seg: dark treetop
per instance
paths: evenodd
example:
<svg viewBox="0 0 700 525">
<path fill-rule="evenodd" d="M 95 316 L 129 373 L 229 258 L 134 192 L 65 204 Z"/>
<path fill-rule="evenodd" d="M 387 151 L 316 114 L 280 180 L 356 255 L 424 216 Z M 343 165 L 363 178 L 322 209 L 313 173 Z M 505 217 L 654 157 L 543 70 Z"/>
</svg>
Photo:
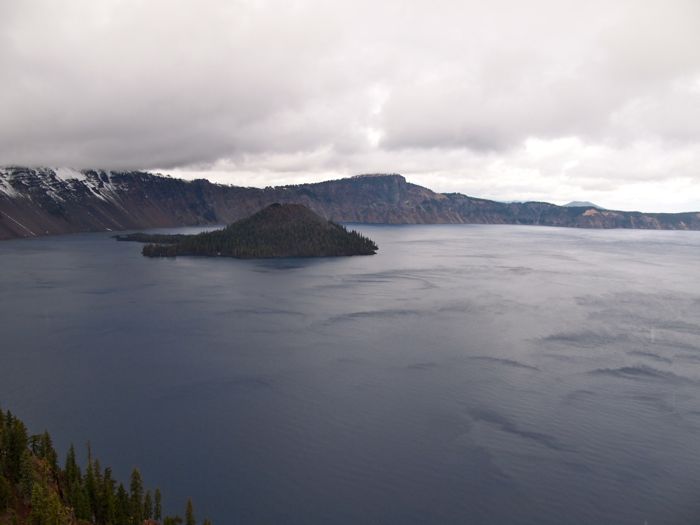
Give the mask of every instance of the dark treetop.
<svg viewBox="0 0 700 525">
<path fill-rule="evenodd" d="M 141 233 L 117 237 L 118 239 L 152 243 L 143 247 L 143 255 L 153 257 L 189 255 L 221 256 L 243 258 L 302 257 L 369 255 L 376 254 L 377 244 L 355 231 L 349 231 L 343 226 L 326 220 L 303 205 L 275 203 L 247 218 L 235 222 L 224 229 L 192 235 L 149 235 Z"/>
</svg>

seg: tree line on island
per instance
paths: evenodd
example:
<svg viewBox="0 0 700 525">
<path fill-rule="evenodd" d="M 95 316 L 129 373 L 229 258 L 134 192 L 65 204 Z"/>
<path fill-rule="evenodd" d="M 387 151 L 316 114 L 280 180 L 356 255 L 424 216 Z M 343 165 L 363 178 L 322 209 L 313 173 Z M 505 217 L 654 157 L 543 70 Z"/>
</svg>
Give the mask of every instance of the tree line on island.
<svg viewBox="0 0 700 525">
<path fill-rule="evenodd" d="M 192 235 L 177 235 L 136 233 L 116 236 L 117 240 L 149 243 L 141 250 L 145 257 L 170 257 L 182 255 L 220 256 L 242 258 L 309 257 L 368 255 L 375 254 L 378 248 L 372 240 L 355 231 L 349 231 L 343 226 L 324 219 L 303 205 L 295 204 L 273 204 L 250 216 L 219 230 Z"/>
<path fill-rule="evenodd" d="M 98 459 L 93 458 L 91 450 L 88 444 L 86 467 L 82 469 L 78 464 L 74 447 L 70 445 L 63 467 L 59 466 L 58 456 L 48 432 L 30 436 L 24 423 L 10 412 L 0 411 L 0 525 L 197 525 L 191 500 L 187 501 L 184 520 L 179 516 L 163 516 L 162 496 L 158 487 L 153 491 L 145 489 L 140 471 L 135 468 L 131 474 L 128 488 L 115 480 L 110 467 L 102 468 Z M 203 525 L 211 525 L 210 520 L 204 520 Z"/>
</svg>

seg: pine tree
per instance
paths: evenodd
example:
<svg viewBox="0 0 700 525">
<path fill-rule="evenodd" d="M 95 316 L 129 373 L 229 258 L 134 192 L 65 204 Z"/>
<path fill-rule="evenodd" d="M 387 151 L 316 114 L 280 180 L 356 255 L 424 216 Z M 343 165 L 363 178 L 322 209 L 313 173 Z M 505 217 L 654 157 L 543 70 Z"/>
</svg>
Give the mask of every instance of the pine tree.
<svg viewBox="0 0 700 525">
<path fill-rule="evenodd" d="M 68 451 L 66 458 L 65 465 L 64 469 L 66 478 L 69 488 L 71 488 L 79 483 L 81 475 L 80 473 L 80 469 L 77 463 L 75 451 L 73 444 L 71 444 Z"/>
<path fill-rule="evenodd" d="M 22 456 L 28 445 L 28 441 L 27 430 L 22 421 L 15 417 L 8 411 L 5 418 L 4 444 L 5 454 L 5 469 L 6 475 L 11 482 L 17 483 L 20 479 Z"/>
<path fill-rule="evenodd" d="M 29 515 L 31 525 L 64 525 L 69 522 L 69 514 L 62 504 L 57 494 L 48 487 L 42 483 L 37 483 L 33 486 L 31 501 L 31 511 Z"/>
<path fill-rule="evenodd" d="M 77 518 L 84 520 L 90 520 L 92 516 L 91 512 L 89 496 L 87 490 L 86 485 L 80 480 L 73 490 L 73 494 L 71 496 L 74 500 L 73 507 Z"/>
<path fill-rule="evenodd" d="M 91 500 L 91 508 L 96 521 L 100 522 L 103 518 L 104 503 L 103 498 L 103 477 L 99 460 L 95 458 L 93 465 L 94 487 L 94 493 Z"/>
<path fill-rule="evenodd" d="M 6 438 L 5 419 L 5 415 L 1 408 L 0 411 L 0 476 L 7 476 L 6 467 Z"/>
<path fill-rule="evenodd" d="M 130 503 L 128 494 L 123 485 L 120 482 L 116 495 L 115 525 L 129 525 L 130 521 Z"/>
<path fill-rule="evenodd" d="M 130 486 L 130 515 L 133 523 L 140 524 L 143 520 L 143 484 L 140 472 L 137 468 L 134 468 L 131 475 Z"/>
<path fill-rule="evenodd" d="M 66 483 L 66 497 L 69 504 L 74 510 L 74 512 L 79 519 L 85 519 L 89 518 L 89 512 L 86 508 L 86 499 L 84 493 L 80 468 L 77 463 L 75 449 L 72 443 L 67 453 L 66 458 L 64 472 Z"/>
<path fill-rule="evenodd" d="M 85 487 L 85 491 L 87 498 L 88 518 L 91 519 L 94 515 L 97 498 L 97 485 L 95 477 L 94 468 L 90 445 L 88 442 L 88 462 L 84 481 Z"/>
<path fill-rule="evenodd" d="M 153 503 L 150 489 L 145 493 L 144 501 L 143 518 L 148 520 L 153 518 Z"/>
<path fill-rule="evenodd" d="M 31 500 L 34 483 L 34 468 L 32 456 L 28 449 L 25 449 L 21 457 L 20 475 L 19 484 L 20 493 L 25 502 Z"/>
<path fill-rule="evenodd" d="M 162 500 L 160 488 L 155 488 L 154 520 L 160 521 L 162 517 Z"/>
<path fill-rule="evenodd" d="M 111 468 L 107 467 L 102 478 L 101 503 L 101 511 L 102 521 L 105 523 L 114 523 L 116 514 L 115 483 L 112 477 L 112 473 Z"/>
<path fill-rule="evenodd" d="M 188 499 L 186 508 L 185 521 L 185 525 L 196 525 L 196 521 L 194 516 L 193 507 L 191 499 Z"/>
<path fill-rule="evenodd" d="M 31 502 L 30 522 L 34 525 L 43 525 L 46 521 L 48 513 L 48 505 L 46 493 L 44 487 L 40 484 L 35 484 L 32 489 Z"/>
</svg>

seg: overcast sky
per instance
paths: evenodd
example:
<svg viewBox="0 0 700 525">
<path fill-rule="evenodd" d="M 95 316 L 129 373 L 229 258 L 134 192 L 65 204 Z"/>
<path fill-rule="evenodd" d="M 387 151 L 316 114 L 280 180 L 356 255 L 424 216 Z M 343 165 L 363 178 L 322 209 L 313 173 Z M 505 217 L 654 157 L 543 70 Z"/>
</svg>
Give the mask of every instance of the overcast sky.
<svg viewBox="0 0 700 525">
<path fill-rule="evenodd" d="M 590 200 L 606 207 L 652 211 L 700 210 L 700 0 L 577 0 L 401 1 L 111 0 L 0 0 L 0 164 L 152 169 L 190 178 L 201 175 L 216 181 L 255 186 L 313 181 L 372 172 L 397 172 L 437 191 L 453 191 L 502 200 Z"/>
</svg>

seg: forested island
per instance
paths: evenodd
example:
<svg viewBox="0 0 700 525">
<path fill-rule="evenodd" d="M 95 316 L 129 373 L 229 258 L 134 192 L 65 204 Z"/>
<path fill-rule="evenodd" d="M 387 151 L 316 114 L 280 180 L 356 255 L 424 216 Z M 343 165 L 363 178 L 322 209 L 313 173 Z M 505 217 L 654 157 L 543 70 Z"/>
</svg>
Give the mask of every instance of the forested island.
<svg viewBox="0 0 700 525">
<path fill-rule="evenodd" d="M 349 231 L 343 226 L 327 220 L 300 204 L 282 204 L 274 203 L 247 218 L 238 221 L 220 230 L 192 235 L 173 235 L 136 233 L 116 236 L 117 240 L 147 242 L 142 251 L 145 257 L 171 257 L 181 255 L 214 256 L 245 258 L 318 257 L 369 255 L 375 254 L 378 248 L 373 241 L 355 231 Z"/>
<path fill-rule="evenodd" d="M 157 488 L 153 491 L 145 489 L 139 469 L 132 470 L 128 488 L 114 480 L 111 467 L 102 468 L 98 459 L 94 458 L 88 444 L 87 464 L 82 470 L 78 464 L 74 447 L 70 447 L 63 467 L 59 466 L 58 456 L 48 432 L 30 436 L 24 423 L 10 412 L 0 411 L 0 525 L 197 525 L 191 500 L 187 501 L 184 520 L 179 516 L 164 516 L 161 492 Z M 211 525 L 210 520 L 204 520 L 203 525 Z"/>
</svg>

